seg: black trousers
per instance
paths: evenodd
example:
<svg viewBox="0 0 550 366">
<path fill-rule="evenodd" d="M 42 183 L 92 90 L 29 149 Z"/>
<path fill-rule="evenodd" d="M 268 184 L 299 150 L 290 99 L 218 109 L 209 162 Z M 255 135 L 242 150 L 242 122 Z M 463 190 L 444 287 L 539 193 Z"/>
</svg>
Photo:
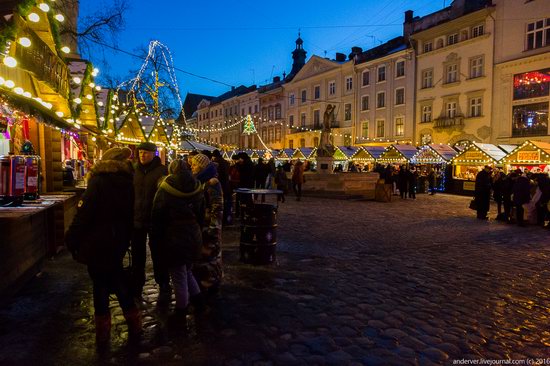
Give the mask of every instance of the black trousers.
<svg viewBox="0 0 550 366">
<path fill-rule="evenodd" d="M 302 185 L 301 183 L 293 183 L 293 190 L 297 198 L 299 198 L 301 197 L 301 193 Z"/>
<path fill-rule="evenodd" d="M 129 286 L 125 279 L 121 262 L 120 267 L 109 270 L 94 268 L 92 266 L 88 266 L 88 272 L 93 284 L 93 300 L 95 312 L 95 315 L 110 315 L 109 304 L 109 297 L 112 292 L 116 295 L 121 308 L 125 312 L 132 309 L 136 306 L 130 291 Z"/>
<path fill-rule="evenodd" d="M 133 234 L 131 246 L 132 250 L 133 280 L 134 292 L 137 296 L 141 294 L 145 283 L 146 245 L 148 235 L 150 238 L 150 231 L 145 228 L 135 228 Z M 151 253 L 153 265 L 155 282 L 160 285 L 164 285 L 169 284 L 170 281 L 168 269 L 160 266 L 157 256 L 158 256 L 156 248 L 149 241 L 149 246 Z"/>
<path fill-rule="evenodd" d="M 520 225 L 524 225 L 524 209 L 522 204 L 516 204 L 516 216 L 517 224 Z"/>
</svg>

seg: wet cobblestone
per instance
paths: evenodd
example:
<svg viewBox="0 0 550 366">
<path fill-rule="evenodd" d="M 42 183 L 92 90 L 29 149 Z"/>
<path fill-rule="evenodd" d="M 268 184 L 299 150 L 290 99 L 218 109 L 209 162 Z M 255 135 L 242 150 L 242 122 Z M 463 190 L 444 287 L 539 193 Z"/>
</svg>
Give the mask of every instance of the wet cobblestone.
<svg viewBox="0 0 550 366">
<path fill-rule="evenodd" d="M 85 269 L 65 254 L 47 262 L 41 276 L 34 279 L 15 297 L 0 307 L 0 365 L 28 364 L 85 365 L 95 364 L 180 365 L 445 365 L 458 358 L 489 359 L 550 357 L 550 268 L 550 231 L 535 227 L 522 228 L 493 221 L 479 222 L 468 208 L 469 198 L 446 195 L 419 195 L 418 199 L 385 203 L 358 201 L 342 201 L 304 197 L 301 202 L 289 201 L 280 207 L 278 218 L 278 264 L 269 266 L 246 265 L 238 262 L 238 227 L 224 232 L 226 277 L 220 293 L 212 302 L 208 312 L 187 317 L 187 329 L 172 330 L 167 321 L 170 308 L 157 301 L 158 293 L 151 277 L 146 284 L 143 308 L 145 333 L 139 345 L 127 341 L 127 329 L 118 307 L 113 301 L 113 331 L 110 351 L 99 355 L 95 350 L 91 288 Z"/>
</svg>

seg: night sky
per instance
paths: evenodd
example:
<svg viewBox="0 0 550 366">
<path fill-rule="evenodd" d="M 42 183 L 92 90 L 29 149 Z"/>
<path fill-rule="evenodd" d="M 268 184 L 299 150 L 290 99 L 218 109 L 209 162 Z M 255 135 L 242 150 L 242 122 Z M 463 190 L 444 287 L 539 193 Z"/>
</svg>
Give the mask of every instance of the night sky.
<svg viewBox="0 0 550 366">
<path fill-rule="evenodd" d="M 334 58 L 336 52 L 349 53 L 353 45 L 367 49 L 402 34 L 402 25 L 405 10 L 412 9 L 415 16 L 423 16 L 450 4 L 450 0 L 445 3 L 441 0 L 341 0 L 335 1 L 319 0 L 239 1 L 205 1 L 131 0 L 124 31 L 119 35 L 118 48 L 134 53 L 138 47 L 146 47 L 150 40 L 157 39 L 170 48 L 177 68 L 231 85 L 267 84 L 274 77 L 290 71 L 292 62 L 291 58 L 299 28 L 308 58 L 314 54 Z M 176 72 L 182 97 L 188 92 L 211 95 L 220 95 L 231 87 Z M 104 72 L 120 78 L 128 76 L 130 70 L 139 68 L 141 61 L 123 53 L 107 50 L 105 54 L 110 66 Z M 103 2 L 95 0 L 80 0 L 80 15 L 84 16 L 95 11 Z M 91 56 L 91 61 L 100 64 L 100 56 Z"/>
</svg>

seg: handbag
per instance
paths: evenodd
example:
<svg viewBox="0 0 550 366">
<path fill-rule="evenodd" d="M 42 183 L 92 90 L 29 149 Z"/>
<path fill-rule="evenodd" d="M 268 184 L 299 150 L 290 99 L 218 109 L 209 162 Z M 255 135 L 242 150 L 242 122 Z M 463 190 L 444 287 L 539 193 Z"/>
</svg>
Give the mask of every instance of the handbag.
<svg viewBox="0 0 550 366">
<path fill-rule="evenodd" d="M 475 198 L 474 198 L 470 201 L 469 208 L 473 210 L 477 210 L 477 202 Z"/>
</svg>

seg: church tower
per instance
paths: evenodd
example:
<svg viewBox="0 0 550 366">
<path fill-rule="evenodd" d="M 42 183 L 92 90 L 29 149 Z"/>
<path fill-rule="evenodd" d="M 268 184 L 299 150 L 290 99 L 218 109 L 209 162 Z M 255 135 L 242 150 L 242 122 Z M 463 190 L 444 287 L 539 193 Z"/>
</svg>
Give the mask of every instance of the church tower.
<svg viewBox="0 0 550 366">
<path fill-rule="evenodd" d="M 300 37 L 300 32 L 296 41 L 296 48 L 292 53 L 293 63 L 292 68 L 290 74 L 286 78 L 287 81 L 290 81 L 300 70 L 305 64 L 306 56 L 307 52 L 303 48 L 303 41 Z"/>
</svg>

